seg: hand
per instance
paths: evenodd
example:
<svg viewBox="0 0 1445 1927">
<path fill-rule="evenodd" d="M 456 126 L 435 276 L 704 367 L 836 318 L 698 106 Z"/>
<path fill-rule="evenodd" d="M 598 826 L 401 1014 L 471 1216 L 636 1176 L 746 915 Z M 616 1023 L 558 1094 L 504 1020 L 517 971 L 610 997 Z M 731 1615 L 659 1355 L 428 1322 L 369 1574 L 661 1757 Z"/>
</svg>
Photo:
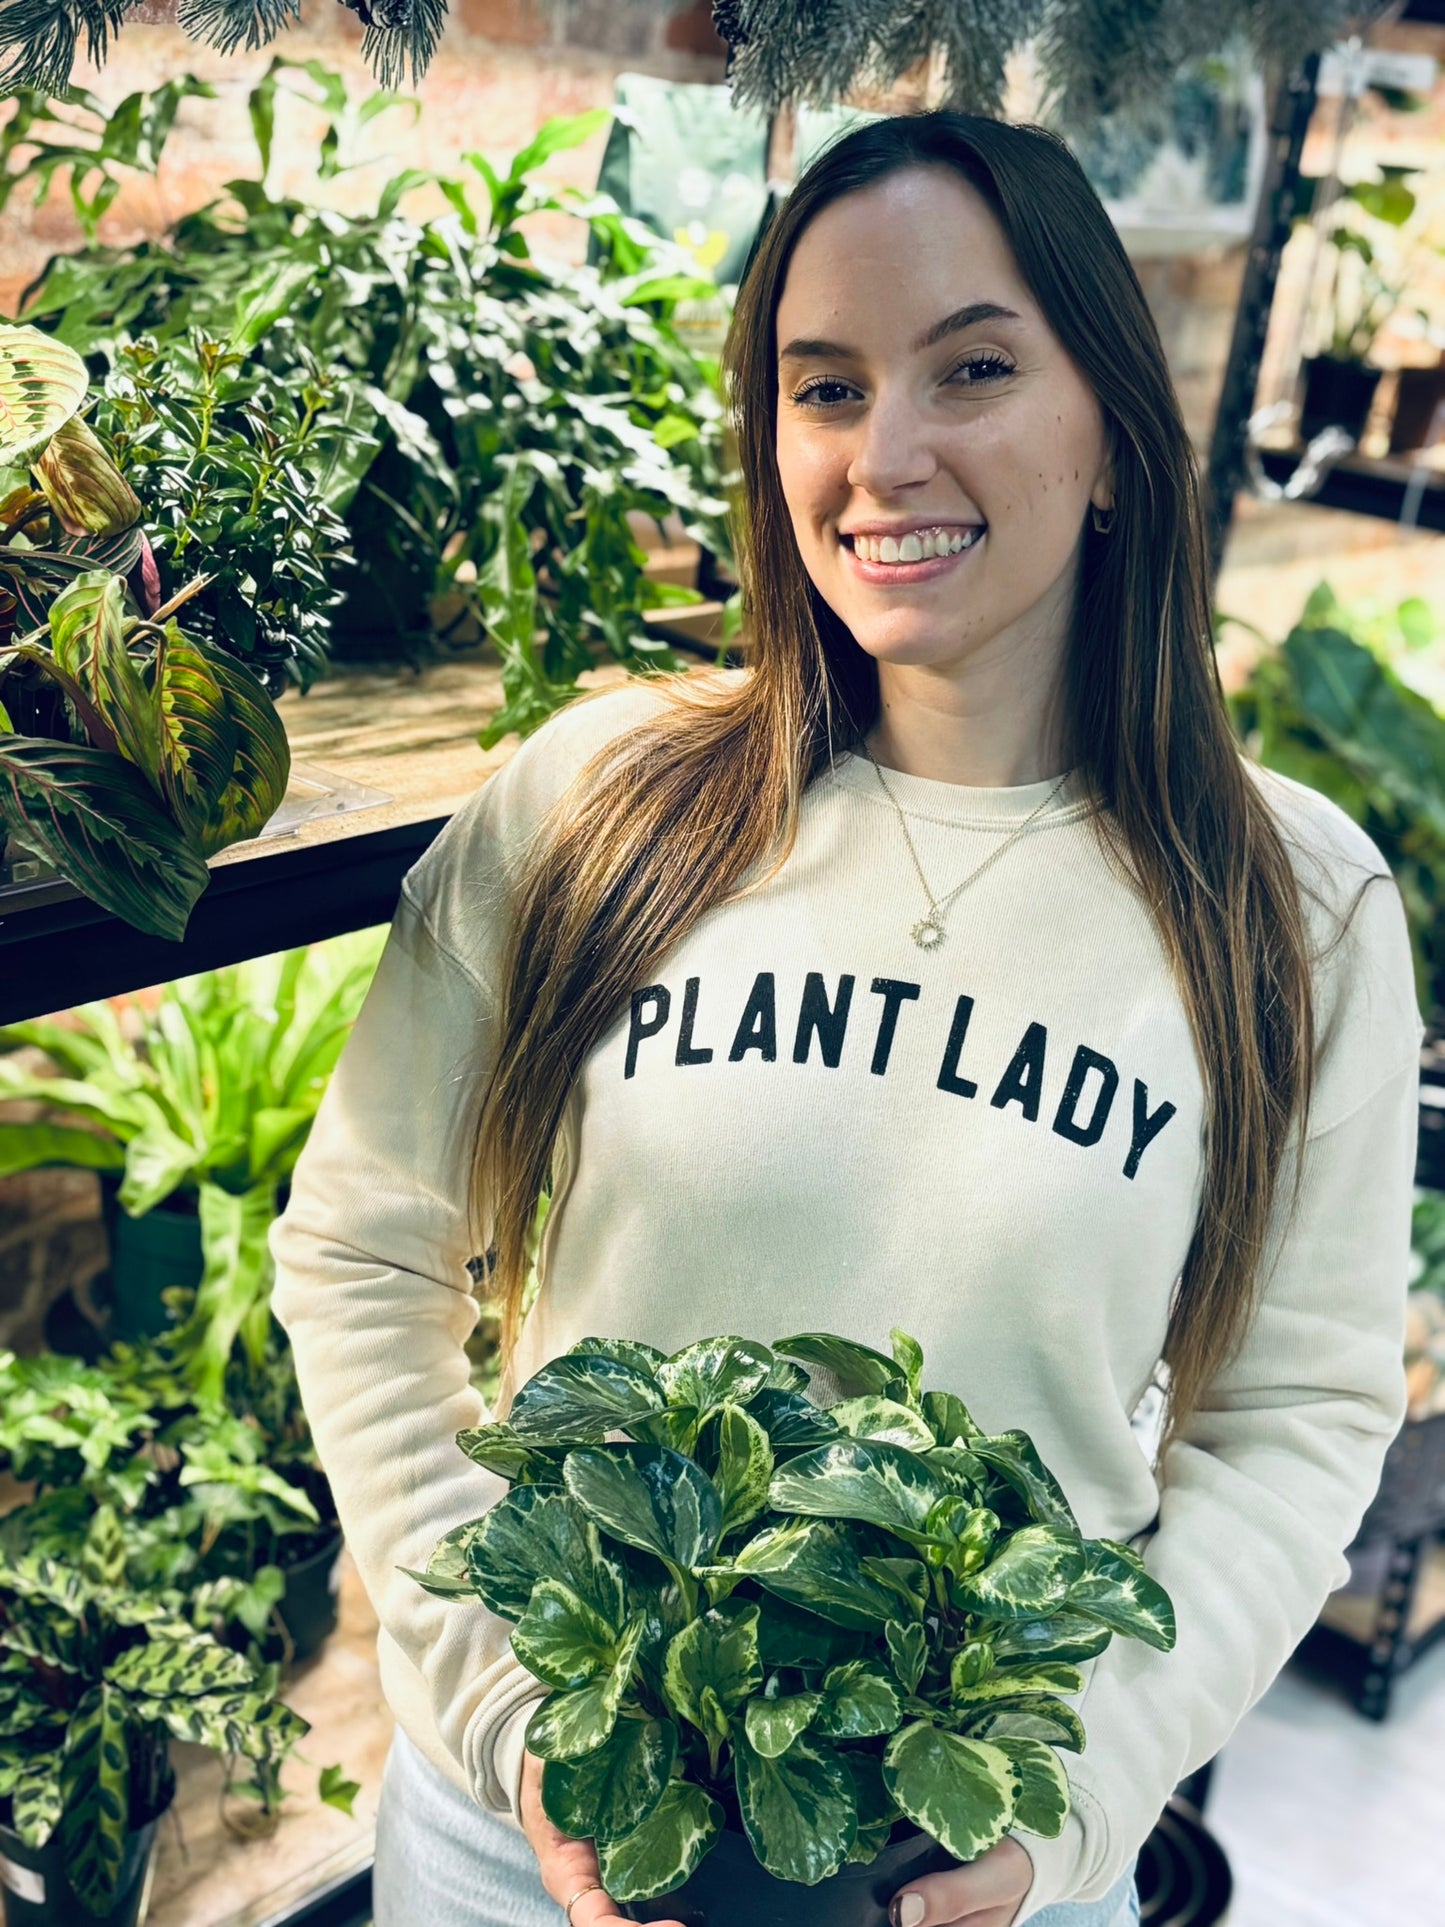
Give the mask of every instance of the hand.
<svg viewBox="0 0 1445 1927">
<path fill-rule="evenodd" d="M 1024 1846 L 1007 1835 L 977 1859 L 913 1881 L 893 1897 L 889 1912 L 891 1927 L 995 1927 L 1010 1927 L 1033 1882 L 1033 1864 Z"/>
<path fill-rule="evenodd" d="M 524 1751 L 520 1791 L 520 1819 L 522 1828 L 537 1857 L 543 1886 L 560 1908 L 581 1888 L 600 1879 L 599 1861 L 593 1841 L 573 1839 L 559 1831 L 545 1813 L 541 1801 L 542 1760 L 529 1751 Z M 605 1892 L 598 1888 L 583 1895 L 572 1910 L 572 1927 L 631 1927 Z M 678 1921 L 667 1921 L 658 1927 L 682 1927 Z"/>
</svg>

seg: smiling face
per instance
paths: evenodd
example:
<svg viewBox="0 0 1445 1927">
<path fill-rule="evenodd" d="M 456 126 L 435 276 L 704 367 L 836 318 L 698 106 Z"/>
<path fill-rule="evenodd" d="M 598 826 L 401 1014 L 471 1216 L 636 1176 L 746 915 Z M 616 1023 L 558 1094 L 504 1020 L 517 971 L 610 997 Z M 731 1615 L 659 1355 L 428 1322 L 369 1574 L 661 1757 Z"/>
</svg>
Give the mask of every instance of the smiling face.
<svg viewBox="0 0 1445 1927">
<path fill-rule="evenodd" d="M 978 191 L 950 168 L 909 167 L 830 204 L 802 231 L 790 259 L 776 317 L 779 390 L 775 445 L 781 483 L 802 560 L 820 595 L 878 664 L 913 665 L 950 677 L 987 660 L 1031 681 L 1053 677 L 1069 638 L 1083 533 L 1091 500 L 1103 509 L 1113 502 L 1107 433 L 1098 401 L 1028 291 L 1001 227 Z M 921 532 L 901 552 L 849 538 L 866 529 Z"/>
</svg>

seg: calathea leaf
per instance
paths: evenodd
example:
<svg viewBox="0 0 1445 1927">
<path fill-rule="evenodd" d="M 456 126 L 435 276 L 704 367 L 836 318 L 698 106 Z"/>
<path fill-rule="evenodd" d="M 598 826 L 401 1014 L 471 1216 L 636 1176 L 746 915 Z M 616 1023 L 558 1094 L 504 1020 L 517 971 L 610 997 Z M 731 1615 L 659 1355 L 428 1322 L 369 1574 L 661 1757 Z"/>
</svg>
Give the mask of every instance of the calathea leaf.
<svg viewBox="0 0 1445 1927">
<path fill-rule="evenodd" d="M 858 1832 L 853 1781 L 846 1765 L 835 1753 L 800 1736 L 781 1757 L 769 1758 L 754 1749 L 745 1732 L 733 1727 L 734 1776 L 744 1828 L 760 1863 L 776 1877 L 814 1886 L 840 1867 Z"/>
<path fill-rule="evenodd" d="M 1036 1739 L 1081 1753 L 1086 1749 L 1086 1733 L 1078 1713 L 1063 1701 L 1041 1695 L 1036 1697 L 1020 1696 L 1009 1700 L 957 1707 L 951 1725 L 968 1735 L 992 1740 L 1006 1736 Z"/>
<path fill-rule="evenodd" d="M 928 1512 L 947 1491 L 921 1457 L 903 1448 L 875 1442 L 843 1439 L 800 1455 L 777 1468 L 770 1486 L 770 1504 L 780 1512 L 836 1519 L 856 1519 L 894 1531 L 921 1535 Z"/>
<path fill-rule="evenodd" d="M 84 362 L 75 350 L 33 325 L 0 325 L 0 468 L 27 468 L 61 426 L 75 415 L 85 398 L 90 379 Z"/>
<path fill-rule="evenodd" d="M 952 1673 L 952 1697 L 955 1703 L 976 1703 L 1007 1698 L 1020 1694 L 1051 1693 L 1077 1694 L 1083 1690 L 1084 1677 L 1078 1668 L 1065 1662 L 1041 1661 L 1025 1671 L 996 1673 L 970 1682 L 965 1676 L 967 1669 L 959 1664 L 965 1656 L 962 1652 L 954 1657 Z"/>
<path fill-rule="evenodd" d="M 893 1732 L 903 1712 L 902 1696 L 889 1674 L 880 1666 L 858 1659 L 831 1669 L 822 1682 L 823 1703 L 812 1722 L 813 1732 L 825 1738 L 837 1740 L 859 1739 Z"/>
<path fill-rule="evenodd" d="M 725 1716 L 735 1710 L 762 1687 L 762 1672 L 757 1639 L 758 1609 L 752 1604 L 729 1616 L 712 1609 L 684 1627 L 668 1644 L 663 1670 L 663 1694 L 670 1711 L 705 1732 L 715 1732 L 716 1721 L 707 1716 L 702 1694 L 710 1688 Z"/>
<path fill-rule="evenodd" d="M 456 1435 L 456 1443 L 473 1461 L 511 1481 L 536 1485 L 561 1486 L 565 1449 L 538 1446 L 519 1437 L 508 1423 L 496 1423 L 474 1428 L 465 1428 Z"/>
<path fill-rule="evenodd" d="M 48 615 L 55 662 L 64 673 L 80 684 L 110 727 L 120 753 L 140 770 L 154 790 L 158 785 L 160 746 L 156 704 L 123 638 L 124 580 L 104 570 L 88 570 L 81 574 L 55 598 Z"/>
<path fill-rule="evenodd" d="M 905 1690 L 910 1693 L 916 1691 L 924 1671 L 927 1658 L 927 1632 L 921 1624 L 895 1620 L 888 1621 L 884 1629 L 885 1639 L 894 1669 Z"/>
<path fill-rule="evenodd" d="M 1066 1611 L 1043 1618 L 1010 1622 L 998 1628 L 993 1641 L 995 1663 L 1001 1670 L 1032 1666 L 1037 1660 L 1058 1660 L 1079 1664 L 1106 1650 L 1114 1634 L 1108 1626 L 1077 1613 Z"/>
<path fill-rule="evenodd" d="M 103 749 L 16 736 L 0 737 L 0 817 L 20 842 L 37 853 L 94 902 L 145 933 L 177 941 L 183 938 L 191 909 L 210 881 L 205 862 L 167 815 L 144 777 L 130 763 Z"/>
<path fill-rule="evenodd" d="M 714 1419 L 718 1462 L 715 1480 L 723 1504 L 721 1535 L 752 1522 L 765 1508 L 775 1460 L 765 1427 L 741 1406 L 725 1403 Z"/>
<path fill-rule="evenodd" d="M 1166 1591 L 1135 1561 L 1100 1541 L 1086 1540 L 1083 1547 L 1087 1567 L 1072 1585 L 1065 1602 L 1072 1611 L 1083 1613 L 1124 1634 L 1138 1638 L 1157 1650 L 1168 1651 L 1174 1646 L 1177 1634 L 1173 1605 Z"/>
<path fill-rule="evenodd" d="M 737 1337 L 727 1335 L 700 1340 L 680 1351 L 657 1367 L 657 1375 L 671 1403 L 689 1405 L 703 1413 L 727 1401 L 739 1405 L 765 1387 L 774 1361 L 772 1352 L 765 1346 Z"/>
<path fill-rule="evenodd" d="M 817 1690 L 798 1694 L 782 1695 L 771 1699 L 756 1697 L 748 1700 L 745 1711 L 745 1729 L 747 1738 L 754 1750 L 767 1758 L 775 1758 L 786 1752 L 793 1742 L 807 1727 L 823 1701 L 823 1694 Z"/>
<path fill-rule="evenodd" d="M 61 426 L 34 462 L 35 475 L 64 529 L 70 536 L 118 534 L 139 522 L 142 505 L 100 439 L 78 414 Z"/>
<path fill-rule="evenodd" d="M 839 1428 L 829 1413 L 813 1405 L 808 1399 L 793 1391 L 768 1387 L 747 1402 L 747 1409 L 767 1430 L 775 1454 L 804 1450 L 839 1437 Z"/>
<path fill-rule="evenodd" d="M 230 779 L 204 825 L 191 818 L 191 835 L 199 836 L 202 855 L 211 856 L 235 842 L 252 838 L 264 828 L 284 800 L 290 772 L 290 749 L 285 727 L 275 706 L 259 679 L 234 657 L 219 649 L 208 651 L 198 644 L 203 650 L 211 673 L 221 686 L 225 715 L 236 727 L 236 749 Z M 216 747 L 228 727 L 217 720 L 212 727 L 214 741 L 209 759 L 219 760 L 223 752 Z M 169 621 L 165 626 L 167 652 L 180 646 L 180 631 Z M 158 655 L 157 672 L 158 687 L 164 680 L 164 671 Z"/>
<path fill-rule="evenodd" d="M 527 1747 L 544 1760 L 574 1760 L 602 1745 L 614 1730 L 622 1697 L 628 1686 L 645 1626 L 641 1613 L 630 1620 L 617 1644 L 617 1658 L 610 1669 L 579 1689 L 553 1694 L 529 1720 L 525 1734 Z"/>
<path fill-rule="evenodd" d="M 907 1374 L 894 1360 L 867 1346 L 827 1333 L 803 1333 L 773 1342 L 774 1352 L 821 1367 L 830 1374 L 843 1397 L 874 1395 L 889 1397 L 907 1396 Z"/>
<path fill-rule="evenodd" d="M 1070 1789 L 1066 1770 L 1052 1746 L 1034 1739 L 999 1737 L 989 1743 L 1009 1757 L 1021 1784 L 1015 1798 L 1013 1825 L 1042 1836 L 1054 1838 L 1061 1833 L 1070 1808 Z"/>
<path fill-rule="evenodd" d="M 16 1763 L 9 1789 L 12 1802 L 12 1826 L 26 1844 L 38 1850 L 47 1844 L 62 1813 L 65 1798 L 61 1777 L 65 1754 L 58 1744 L 54 1750 L 33 1754 Z"/>
<path fill-rule="evenodd" d="M 631 1831 L 654 1811 L 668 1786 L 678 1748 L 677 1728 L 671 1720 L 619 1718 L 609 1739 L 600 1747 L 574 1761 L 550 1760 L 544 1764 L 541 1782 L 542 1807 L 555 1826 L 570 1838 L 611 1839 Z"/>
<path fill-rule="evenodd" d="M 464 1549 L 477 1594 L 491 1610 L 512 1621 L 520 1620 L 530 1602 L 533 1586 L 541 1578 L 557 1578 L 612 1625 L 620 1624 L 625 1612 L 624 1577 L 617 1563 L 605 1555 L 597 1527 L 567 1493 L 524 1487 L 512 1490 L 481 1518 Z"/>
<path fill-rule="evenodd" d="M 596 1354 L 563 1356 L 543 1367 L 518 1390 L 507 1417 L 516 1436 L 538 1444 L 579 1443 L 603 1440 L 609 1432 L 646 1413 L 660 1410 L 665 1403 L 664 1393 L 651 1373 L 617 1358 Z"/>
<path fill-rule="evenodd" d="M 844 1530 L 820 1520 L 791 1520 L 763 1531 L 740 1548 L 731 1568 L 778 1596 L 842 1626 L 866 1630 L 877 1629 L 898 1616 L 898 1593 L 865 1571 L 859 1546 Z"/>
<path fill-rule="evenodd" d="M 1033 1520 L 1079 1536 L 1078 1522 L 1058 1482 L 1042 1463 L 1030 1437 L 1021 1431 L 1011 1430 L 995 1436 L 969 1441 L 969 1449 L 1007 1483 L 1026 1504 Z"/>
<path fill-rule="evenodd" d="M 576 1502 L 612 1537 L 662 1558 L 675 1568 L 690 1569 L 710 1560 L 721 1530 L 722 1506 L 716 1487 L 693 1461 L 665 1447 L 635 1444 L 604 1449 L 583 1447 L 569 1454 L 564 1471 L 566 1488 Z"/>
<path fill-rule="evenodd" d="M 512 1631 L 511 1642 L 515 1654 L 535 1676 L 556 1689 L 579 1688 L 615 1663 L 618 1631 L 559 1580 L 542 1578 L 535 1585 L 527 1611 Z"/>
<path fill-rule="evenodd" d="M 884 1751 L 882 1772 L 886 1786 L 902 1811 L 960 1861 L 971 1861 L 996 1843 L 1012 1824 L 1017 1783 L 1012 1761 L 999 1748 L 918 1721 L 896 1733 Z"/>
<path fill-rule="evenodd" d="M 829 1415 L 843 1432 L 854 1438 L 883 1441 L 916 1452 L 928 1451 L 936 1444 L 933 1433 L 920 1415 L 909 1407 L 891 1399 L 870 1395 L 843 1401 L 828 1408 Z"/>
<path fill-rule="evenodd" d="M 893 1328 L 890 1333 L 891 1348 L 894 1360 L 906 1376 L 909 1398 L 915 1404 L 919 1401 L 924 1357 L 922 1348 L 916 1339 L 898 1328 Z"/>
<path fill-rule="evenodd" d="M 689 1877 L 720 1834 L 725 1818 L 723 1807 L 699 1787 L 682 1780 L 672 1780 L 648 1817 L 628 1833 L 598 1843 L 601 1880 L 610 1898 L 624 1904 L 671 1892 Z"/>
<path fill-rule="evenodd" d="M 1083 1543 L 1072 1533 L 1052 1526 L 1035 1525 L 1014 1531 L 987 1565 L 967 1577 L 951 1579 L 954 1599 L 964 1610 L 1000 1619 L 1038 1617 L 1072 1602 L 1070 1589 L 1085 1571 Z"/>
<path fill-rule="evenodd" d="M 124 1696 L 104 1682 L 91 1688 L 72 1715 L 60 1780 L 64 1811 L 61 1820 L 67 1878 L 84 1905 L 97 1915 L 109 1912 L 115 1899 L 125 1851 L 130 1809 L 129 1740 Z"/>
<path fill-rule="evenodd" d="M 255 1675 L 249 1660 L 204 1634 L 192 1633 L 187 1640 L 152 1638 L 125 1650 L 105 1668 L 104 1679 L 122 1692 L 157 1699 L 198 1696 L 224 1690 L 253 1688 Z"/>
</svg>

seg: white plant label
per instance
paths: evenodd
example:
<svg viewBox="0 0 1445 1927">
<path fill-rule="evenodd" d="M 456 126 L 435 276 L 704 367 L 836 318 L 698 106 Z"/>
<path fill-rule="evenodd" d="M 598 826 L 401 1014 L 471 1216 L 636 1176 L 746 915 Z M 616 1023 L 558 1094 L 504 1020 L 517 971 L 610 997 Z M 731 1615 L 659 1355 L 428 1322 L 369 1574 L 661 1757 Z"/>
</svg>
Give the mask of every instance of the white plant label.
<svg viewBox="0 0 1445 1927">
<path fill-rule="evenodd" d="M 44 1905 L 46 1898 L 46 1883 L 43 1875 L 32 1869 L 16 1864 L 0 1853 L 0 1884 L 8 1888 L 21 1899 L 36 1905 Z"/>
</svg>

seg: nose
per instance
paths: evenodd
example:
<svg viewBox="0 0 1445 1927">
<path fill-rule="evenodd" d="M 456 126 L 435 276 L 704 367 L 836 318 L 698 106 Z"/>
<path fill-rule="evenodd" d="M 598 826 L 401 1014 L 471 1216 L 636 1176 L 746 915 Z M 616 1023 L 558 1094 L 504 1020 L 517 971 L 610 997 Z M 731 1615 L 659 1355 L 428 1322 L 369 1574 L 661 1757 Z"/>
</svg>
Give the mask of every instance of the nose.
<svg viewBox="0 0 1445 1927">
<path fill-rule="evenodd" d="M 930 442 L 930 425 L 904 394 L 878 397 L 862 416 L 855 431 L 847 475 L 848 483 L 860 494 L 883 498 L 916 484 L 926 483 L 936 472 L 939 464 Z"/>
</svg>

